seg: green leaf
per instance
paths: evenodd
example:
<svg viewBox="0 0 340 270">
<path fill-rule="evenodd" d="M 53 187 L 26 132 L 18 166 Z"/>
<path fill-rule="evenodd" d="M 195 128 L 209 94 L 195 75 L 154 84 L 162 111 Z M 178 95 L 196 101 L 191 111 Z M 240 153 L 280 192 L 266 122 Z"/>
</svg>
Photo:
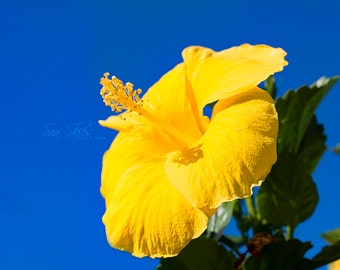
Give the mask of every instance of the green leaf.
<svg viewBox="0 0 340 270">
<path fill-rule="evenodd" d="M 337 242 L 337 243 L 330 246 L 327 246 L 322 249 L 323 250 L 311 259 L 313 260 L 311 260 L 314 267 L 315 268 L 328 264 L 336 260 L 340 259 L 340 242 Z"/>
<path fill-rule="evenodd" d="M 156 270 L 191 270 L 187 268 L 185 264 L 184 264 L 175 257 L 172 258 L 162 259 L 161 260 L 161 264 L 157 266 Z"/>
<path fill-rule="evenodd" d="M 298 224 L 311 216 L 317 204 L 318 200 L 317 188 L 311 176 L 326 148 L 325 143 L 326 138 L 324 134 L 323 126 L 317 123 L 315 115 L 315 110 L 321 101 L 338 79 L 338 77 L 331 78 L 322 78 L 310 87 L 304 86 L 295 91 L 288 91 L 284 97 L 277 99 L 276 106 L 278 112 L 279 118 L 278 153 L 278 160 L 262 185 L 256 199 L 260 217 L 270 223 L 276 226 L 289 226 L 292 232 Z"/>
<path fill-rule="evenodd" d="M 230 201 L 232 202 L 226 202 L 221 205 L 217 210 L 215 214 L 210 218 L 207 230 L 208 237 L 212 233 L 215 235 L 214 239 L 218 240 L 221 235 L 222 235 L 224 230 L 230 221 L 230 220 L 232 216 L 235 203 L 235 201 Z"/>
<path fill-rule="evenodd" d="M 260 256 L 249 256 L 246 260 L 243 267 L 244 270 L 304 270 L 308 270 L 313 269 L 308 261 L 304 258 L 304 254 L 313 246 L 309 242 L 303 243 L 297 239 L 291 239 L 287 241 L 282 240 L 266 245 L 263 249 Z"/>
<path fill-rule="evenodd" d="M 166 270 L 188 270 L 197 269 L 214 270 L 218 270 L 233 269 L 234 262 L 236 259 L 234 255 L 231 251 L 227 251 L 224 247 L 218 244 L 215 240 L 202 236 L 198 238 L 193 240 L 181 251 L 179 255 L 173 258 L 161 259 L 161 265 L 159 265 L 157 269 Z"/>
<path fill-rule="evenodd" d="M 326 136 L 324 134 L 324 130 L 323 125 L 318 124 L 315 116 L 313 116 L 306 132 L 299 147 L 298 156 L 296 162 L 302 162 L 307 170 L 312 173 L 316 167 L 320 159 L 327 148 L 325 144 L 326 140 Z"/>
<path fill-rule="evenodd" d="M 338 77 L 327 78 L 323 77 L 309 87 L 307 86 L 303 86 L 296 91 L 289 90 L 283 98 L 277 99 L 276 106 L 279 116 L 279 120 L 278 153 L 280 153 L 284 150 L 296 153 L 298 149 L 317 107 L 328 92 L 334 85 L 338 79 Z"/>
<path fill-rule="evenodd" d="M 272 75 L 267 78 L 267 79 L 264 83 L 264 87 L 267 92 L 271 95 L 274 100 L 276 96 L 276 90 L 275 79 L 273 75 Z"/>
<path fill-rule="evenodd" d="M 311 216 L 318 202 L 318 195 L 316 186 L 304 164 L 300 162 L 295 162 L 297 156 L 291 153 L 290 153 L 280 154 L 279 160 L 273 167 L 271 172 L 262 185 L 257 195 L 256 200 L 261 219 L 263 219 L 276 226 L 289 226 L 294 229 L 299 223 Z"/>
<path fill-rule="evenodd" d="M 330 230 L 323 234 L 322 235 L 322 236 L 325 240 L 331 244 L 336 244 L 334 243 L 340 242 L 340 228 L 338 228 L 336 229 Z"/>
</svg>

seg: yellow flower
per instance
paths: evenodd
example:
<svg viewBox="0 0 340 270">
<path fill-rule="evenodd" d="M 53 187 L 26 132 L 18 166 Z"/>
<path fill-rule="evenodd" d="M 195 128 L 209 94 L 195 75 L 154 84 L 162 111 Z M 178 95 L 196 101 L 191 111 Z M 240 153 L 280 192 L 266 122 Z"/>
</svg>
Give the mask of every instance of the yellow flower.
<svg viewBox="0 0 340 270">
<path fill-rule="evenodd" d="M 195 46 L 186 48 L 182 54 L 184 62 L 177 65 L 148 90 L 141 100 L 139 96 L 140 90 L 134 90 L 130 82 L 125 85 L 115 77 L 109 78 L 107 73 L 101 80 L 102 88 L 101 92 L 105 103 L 117 112 L 126 111 L 117 116 L 112 116 L 99 124 L 119 131 L 109 150 L 104 154 L 103 163 L 101 192 L 106 201 L 106 211 L 103 218 L 109 243 L 116 248 L 128 251 L 135 256 L 165 257 L 176 256 L 192 239 L 201 235 L 207 227 L 208 219 L 222 202 L 228 201 L 252 195 L 252 186 L 259 186 L 269 172 L 276 159 L 276 142 L 278 127 L 277 115 L 271 96 L 256 86 L 274 72 L 282 70 L 287 63 L 284 59 L 285 53 L 282 49 L 261 45 L 253 46 L 245 44 L 240 46 L 217 52 L 207 48 Z M 203 115 L 203 109 L 206 105 L 217 100 L 210 118 Z"/>
<path fill-rule="evenodd" d="M 328 265 L 328 270 L 340 270 L 340 260 L 337 260 L 333 262 Z"/>
</svg>

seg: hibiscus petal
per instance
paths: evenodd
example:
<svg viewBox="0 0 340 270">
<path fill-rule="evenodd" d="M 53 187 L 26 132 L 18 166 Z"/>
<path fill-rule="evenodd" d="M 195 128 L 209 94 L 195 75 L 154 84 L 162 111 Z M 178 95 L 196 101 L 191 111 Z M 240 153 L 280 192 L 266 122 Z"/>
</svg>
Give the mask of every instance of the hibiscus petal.
<svg viewBox="0 0 340 270">
<path fill-rule="evenodd" d="M 186 149 L 170 153 L 165 164 L 166 173 L 173 184 L 188 200 L 194 206 L 201 208 L 216 208 L 223 202 L 252 195 L 252 187 L 261 184 L 276 160 L 276 142 L 278 125 L 277 114 L 271 97 L 264 91 L 258 88 L 254 88 L 220 101 L 216 105 L 211 122 L 204 136 L 194 145 Z"/>
<path fill-rule="evenodd" d="M 109 243 L 116 248 L 128 251 L 138 257 L 148 256 L 153 257 L 164 257 L 175 256 L 191 239 L 200 236 L 207 227 L 208 218 L 203 212 L 189 204 L 187 200 L 171 184 L 164 171 L 165 153 L 174 148 L 163 139 L 159 139 L 160 134 L 152 133 L 150 127 L 142 132 L 134 130 L 130 132 L 120 132 L 104 156 L 103 163 L 101 192 L 106 201 L 106 211 L 103 218 Z"/>
<path fill-rule="evenodd" d="M 145 115 L 132 111 L 128 111 L 117 116 L 110 116 L 107 120 L 98 122 L 103 126 L 122 131 L 131 129 L 143 125 L 155 125 L 182 141 L 180 144 L 193 142 L 199 139 L 203 134 L 204 128 L 207 124 L 208 119 L 199 116 L 198 108 L 191 105 L 197 106 L 193 93 L 187 80 L 184 68 L 184 63 L 178 65 L 167 73 L 145 93 L 142 99 L 143 103 L 142 109 L 145 111 Z"/>
<path fill-rule="evenodd" d="M 191 92 L 188 83 L 183 63 L 181 63 L 161 77 L 161 79 L 152 86 L 143 97 L 143 101 L 145 102 L 145 108 L 159 118 L 164 120 L 169 124 L 194 138 L 193 141 L 199 138 L 203 135 L 202 131 L 199 129 L 200 119 L 198 119 L 198 109 L 192 107 L 192 104 L 197 105 Z"/>
<path fill-rule="evenodd" d="M 110 148 L 105 154 L 103 160 L 101 193 L 105 197 L 106 201 L 110 201 L 117 182 L 125 171 L 141 163 L 150 164 L 148 163 L 164 161 L 167 153 L 174 151 L 178 148 L 178 143 L 171 137 L 161 129 L 155 126 L 143 117 L 134 118 L 140 122 L 132 127 L 132 123 L 123 126 L 126 121 L 121 121 L 120 116 L 111 116 L 105 121 L 101 121 L 102 124 L 111 128 L 125 128 L 117 135 Z"/>
<path fill-rule="evenodd" d="M 130 129 L 136 126 L 139 126 L 144 124 L 148 122 L 146 120 L 145 118 L 140 116 L 135 112 L 128 112 L 121 114 L 118 116 L 111 116 L 109 117 L 105 120 L 99 120 L 99 124 L 105 127 L 117 130 L 118 131 L 125 131 Z"/>
<path fill-rule="evenodd" d="M 196 46 L 185 48 L 182 53 L 187 73 L 188 80 L 194 90 L 198 108 L 201 112 L 205 105 L 210 103 L 233 95 L 237 92 L 249 89 L 255 87 L 273 73 L 282 70 L 287 63 L 284 59 L 286 52 L 279 48 L 274 48 L 264 45 L 260 45 L 252 46 L 248 44 L 247 44 L 217 52 L 207 48 Z"/>
</svg>

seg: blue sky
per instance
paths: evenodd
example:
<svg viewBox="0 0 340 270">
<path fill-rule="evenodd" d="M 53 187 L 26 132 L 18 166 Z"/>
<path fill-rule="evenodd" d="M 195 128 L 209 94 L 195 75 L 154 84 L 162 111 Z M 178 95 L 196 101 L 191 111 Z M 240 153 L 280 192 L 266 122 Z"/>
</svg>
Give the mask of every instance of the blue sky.
<svg viewBox="0 0 340 270">
<path fill-rule="evenodd" d="M 0 1 L 0 77 L 1 93 L 0 106 L 1 124 L 0 211 L 1 215 L 0 232 L 0 269 L 56 269 L 154 269 L 157 261 L 134 258 L 127 253 L 114 250 L 107 244 L 101 218 L 104 211 L 104 202 L 99 193 L 102 154 L 109 146 L 116 133 L 98 126 L 97 121 L 110 115 L 110 109 L 103 105 L 99 92 L 99 78 L 107 71 L 146 90 L 166 72 L 181 61 L 181 50 L 188 45 L 203 45 L 219 50 L 244 43 L 263 43 L 285 49 L 288 53 L 289 66 L 276 77 L 280 96 L 288 89 L 311 83 L 320 77 L 340 74 L 339 2 L 335 0 L 297 1 L 260 0 L 160 1 L 153 0 L 139 1 L 72 1 L 61 0 L 56 2 L 33 0 L 29 1 Z M 327 151 L 314 175 L 320 194 L 320 201 L 314 216 L 296 229 L 296 236 L 304 241 L 311 240 L 315 247 L 311 254 L 316 252 L 326 243 L 318 236 L 324 231 L 340 226 L 340 219 L 336 209 L 340 187 L 339 176 L 340 157 Z M 325 98 L 317 113 L 319 121 L 325 124 L 328 146 L 335 146 L 340 140 L 338 118 L 340 111 L 338 104 L 340 83 Z"/>
</svg>

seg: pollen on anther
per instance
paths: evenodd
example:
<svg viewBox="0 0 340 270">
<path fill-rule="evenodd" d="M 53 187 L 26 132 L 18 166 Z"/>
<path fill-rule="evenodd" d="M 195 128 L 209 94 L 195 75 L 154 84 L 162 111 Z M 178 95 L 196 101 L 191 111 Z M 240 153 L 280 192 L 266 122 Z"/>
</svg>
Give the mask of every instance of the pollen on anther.
<svg viewBox="0 0 340 270">
<path fill-rule="evenodd" d="M 128 81 L 124 86 L 124 83 L 113 75 L 109 80 L 109 72 L 105 72 L 100 82 L 103 86 L 100 93 L 106 106 L 110 106 L 112 110 L 118 113 L 122 112 L 124 110 L 135 111 L 141 114 L 141 107 L 143 103 L 139 96 L 142 92 L 141 89 L 134 90 L 134 85 Z"/>
</svg>

